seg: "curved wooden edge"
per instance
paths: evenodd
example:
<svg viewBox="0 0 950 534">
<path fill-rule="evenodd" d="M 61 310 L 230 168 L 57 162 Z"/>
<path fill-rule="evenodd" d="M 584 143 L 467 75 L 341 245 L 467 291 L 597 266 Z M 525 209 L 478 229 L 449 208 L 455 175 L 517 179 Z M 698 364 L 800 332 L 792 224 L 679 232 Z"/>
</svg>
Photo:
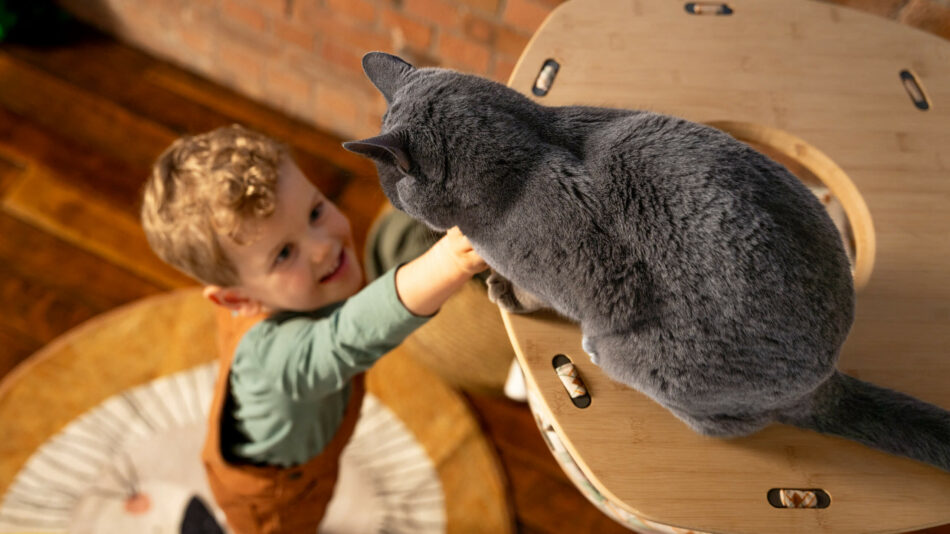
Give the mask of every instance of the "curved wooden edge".
<svg viewBox="0 0 950 534">
<path fill-rule="evenodd" d="M 537 362 L 537 357 L 529 357 L 522 342 L 524 335 L 520 328 L 518 315 L 499 309 L 503 321 L 525 379 L 528 390 L 538 393 L 533 397 L 549 415 L 547 422 L 552 426 L 577 466 L 593 487 L 615 505 L 632 514 L 654 521 L 662 522 L 634 508 L 614 494 L 589 467 L 575 445 L 571 433 L 566 432 L 558 418 L 555 410 L 564 407 L 551 404 L 552 399 L 565 394 L 565 392 L 550 388 L 550 384 L 544 387 L 539 382 L 536 371 L 544 370 L 544 362 Z M 577 327 L 549 312 L 540 312 L 534 315 L 563 325 L 568 331 L 575 330 L 578 340 L 582 337 Z M 565 345 L 564 351 L 569 352 Z"/>
<path fill-rule="evenodd" d="M 609 379 L 583 352 L 579 327 L 550 312 L 516 315 L 501 312 L 528 383 L 568 452 L 591 485 L 614 505 L 642 519 L 676 527 L 713 532 L 898 532 L 946 524 L 950 510 L 950 475 L 926 464 L 880 452 L 848 440 L 777 424 L 744 438 L 720 439 L 698 435 L 655 402 L 632 389 Z M 821 488 L 831 494 L 832 506 L 826 509 L 794 512 L 770 506 L 766 500 L 769 489 Z M 564 354 L 572 359 L 593 400 L 588 408 L 577 409 L 550 364 L 554 354 Z"/>
<path fill-rule="evenodd" d="M 828 188 L 835 197 L 840 201 L 849 221 L 855 242 L 855 254 L 853 272 L 855 290 L 859 292 L 869 283 L 874 266 L 876 250 L 876 239 L 872 217 L 865 201 L 857 188 L 842 168 L 829 158 L 826 154 L 803 139 L 788 132 L 770 126 L 736 121 L 712 121 L 707 124 L 725 132 L 742 141 L 750 141 L 764 145 L 780 152 L 789 158 L 803 165 Z"/>
<path fill-rule="evenodd" d="M 514 515 L 511 510 L 504 472 L 494 450 L 482 432 L 478 422 L 464 400 L 438 376 L 420 364 L 406 348 L 400 346 L 378 361 L 367 373 L 367 388 L 392 410 L 411 431 L 436 467 L 446 496 L 446 533 L 486 532 L 510 534 L 515 532 Z M 474 515 L 471 510 L 480 510 Z"/>
<path fill-rule="evenodd" d="M 0 427 L 3 437 L 0 441 L 0 495 L 4 494 L 18 471 L 37 447 L 78 416 L 120 391 L 163 376 L 213 360 L 215 356 L 213 309 L 196 288 L 186 288 L 149 297 L 121 306 L 87 321 L 61 335 L 18 365 L 0 384 Z M 139 357 L 122 359 L 124 353 L 134 353 Z M 160 349 L 169 346 L 181 349 L 169 352 Z M 188 317 L 188 323 L 175 320 L 180 317 Z M 104 362 L 121 364 L 105 366 Z"/>
<path fill-rule="evenodd" d="M 86 335 L 90 332 L 101 328 L 119 316 L 129 312 L 137 307 L 160 305 L 167 301 L 172 301 L 184 298 L 192 298 L 191 294 L 196 292 L 196 288 L 190 287 L 175 290 L 131 302 L 112 309 L 102 314 L 96 316 L 74 327 L 56 338 L 22 361 L 0 380 L 0 404 L 15 383 L 21 380 L 37 366 L 45 362 L 60 352 L 76 338 Z"/>
</svg>

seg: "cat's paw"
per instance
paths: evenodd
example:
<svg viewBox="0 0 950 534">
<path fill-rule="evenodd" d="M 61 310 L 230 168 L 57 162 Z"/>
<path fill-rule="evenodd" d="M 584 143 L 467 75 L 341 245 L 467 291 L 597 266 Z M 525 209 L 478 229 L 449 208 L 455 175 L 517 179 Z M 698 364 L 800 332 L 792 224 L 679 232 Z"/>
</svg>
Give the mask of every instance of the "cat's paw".
<svg viewBox="0 0 950 534">
<path fill-rule="evenodd" d="M 486 282 L 488 287 L 488 295 L 490 300 L 502 309 L 511 313 L 529 313 L 544 307 L 543 302 L 539 299 L 514 285 L 508 280 L 493 270 Z"/>
<path fill-rule="evenodd" d="M 513 284 L 508 280 L 500 275 L 496 272 L 492 271 L 487 280 L 488 296 L 491 301 L 504 310 L 513 313 L 523 313 L 521 305 L 516 296 Z"/>
</svg>

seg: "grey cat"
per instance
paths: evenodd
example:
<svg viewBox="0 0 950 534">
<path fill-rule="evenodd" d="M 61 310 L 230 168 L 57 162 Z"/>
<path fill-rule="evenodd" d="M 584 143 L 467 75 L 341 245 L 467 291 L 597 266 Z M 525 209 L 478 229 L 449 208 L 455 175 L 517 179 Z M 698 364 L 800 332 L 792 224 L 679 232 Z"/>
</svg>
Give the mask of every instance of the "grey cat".
<svg viewBox="0 0 950 534">
<path fill-rule="evenodd" d="M 814 196 L 784 167 L 716 129 L 653 112 L 575 106 L 547 108 L 496 82 L 444 69 L 413 67 L 396 56 L 375 52 L 363 57 L 363 69 L 388 102 L 380 136 L 343 145 L 376 161 L 382 189 L 395 206 L 439 231 L 457 225 L 493 270 L 489 283 L 491 297 L 502 307 L 519 313 L 547 306 L 581 325 L 585 348 L 607 375 L 651 397 L 699 433 L 722 437 L 743 436 L 776 421 L 837 435 L 950 470 L 950 412 L 906 395 L 866 383 L 837 371 L 834 364 L 854 318 L 854 294 L 849 263 L 835 226 Z"/>
</svg>

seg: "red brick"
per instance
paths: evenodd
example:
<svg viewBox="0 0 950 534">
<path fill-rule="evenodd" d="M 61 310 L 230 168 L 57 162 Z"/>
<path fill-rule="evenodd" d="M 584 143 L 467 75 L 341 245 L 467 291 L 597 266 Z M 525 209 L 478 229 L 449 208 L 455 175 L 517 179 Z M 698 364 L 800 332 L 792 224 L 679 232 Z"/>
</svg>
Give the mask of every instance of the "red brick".
<svg viewBox="0 0 950 534">
<path fill-rule="evenodd" d="M 225 18 L 239 23 L 254 31 L 263 31 L 267 30 L 269 19 L 257 9 L 237 0 L 222 0 L 221 7 L 221 13 Z"/>
<path fill-rule="evenodd" d="M 438 53 L 446 62 L 450 66 L 472 73 L 482 75 L 487 74 L 490 57 L 490 51 L 488 47 L 444 32 L 439 39 Z"/>
<path fill-rule="evenodd" d="M 265 13 L 269 14 L 275 17 L 280 17 L 289 18 L 292 14 L 288 8 L 288 7 L 293 8 L 293 3 L 288 3 L 288 0 L 254 0 L 255 4 Z"/>
<path fill-rule="evenodd" d="M 188 53 L 203 56 L 207 56 L 213 53 L 213 37 L 214 33 L 209 31 L 207 27 L 199 25 L 187 24 L 182 24 L 178 28 L 182 44 Z"/>
<path fill-rule="evenodd" d="M 932 0 L 911 0 L 901 11 L 897 19 L 903 23 L 937 35 L 950 40 L 950 4 L 942 5 Z"/>
<path fill-rule="evenodd" d="M 364 26 L 354 25 L 353 21 L 343 20 L 339 17 L 335 17 L 332 11 L 320 8 L 311 8 L 301 12 L 302 19 L 301 24 L 312 29 L 326 41 L 334 41 L 338 46 L 356 48 L 361 55 L 365 52 L 375 50 L 386 50 L 391 48 L 391 37 L 378 30 L 371 29 Z"/>
<path fill-rule="evenodd" d="M 317 84 L 316 95 L 316 106 L 315 113 L 318 121 L 338 133 L 355 132 L 365 124 L 362 120 L 363 94 L 359 91 L 353 91 L 351 88 L 322 82 Z"/>
<path fill-rule="evenodd" d="M 519 57 L 527 46 L 531 36 L 528 34 L 512 30 L 508 28 L 501 27 L 496 29 L 496 37 L 494 47 L 496 51 L 510 56 Z"/>
<path fill-rule="evenodd" d="M 496 14 L 501 3 L 500 0 L 457 0 L 458 3 L 487 12 L 491 14 Z"/>
<path fill-rule="evenodd" d="M 532 0 L 508 0 L 503 17 L 503 21 L 507 24 L 517 29 L 531 33 L 538 29 L 538 28 L 551 10 L 550 7 L 536 2 Z"/>
<path fill-rule="evenodd" d="M 326 0 L 326 7 L 336 15 L 343 15 L 363 23 L 372 23 L 376 20 L 377 9 L 375 4 L 366 0 Z"/>
<path fill-rule="evenodd" d="M 383 26 L 391 31 L 396 30 L 400 31 L 403 38 L 409 47 L 418 50 L 427 50 L 432 43 L 433 31 L 431 26 L 423 23 L 392 10 L 385 10 L 382 17 Z M 401 47 L 394 43 L 396 49 Z"/>
<path fill-rule="evenodd" d="M 518 60 L 496 55 L 491 73 L 491 79 L 506 85 Z"/>
<path fill-rule="evenodd" d="M 234 87 L 244 94 L 257 98 L 262 96 L 262 85 L 264 67 L 270 58 L 243 44 L 239 44 L 227 38 L 219 40 L 216 67 Z"/>
<path fill-rule="evenodd" d="M 216 33 L 218 39 L 226 39 L 242 44 L 246 47 L 263 54 L 276 55 L 280 53 L 282 47 L 274 35 L 269 31 L 255 27 L 240 19 L 219 13 L 217 24 L 204 26 L 205 30 Z M 261 14 L 260 16 L 266 19 L 269 26 L 269 20 Z M 232 1 L 236 6 L 241 3 Z M 198 29 L 203 25 L 197 24 Z"/>
<path fill-rule="evenodd" d="M 327 62 L 344 72 L 361 78 L 363 74 L 361 61 L 363 53 L 347 47 L 343 47 L 331 40 L 325 40 L 321 48 L 320 56 Z"/>
<path fill-rule="evenodd" d="M 490 43 L 494 40 L 495 32 L 495 26 L 490 22 L 481 17 L 471 13 L 467 13 L 463 19 L 463 33 L 468 37 L 475 41 L 482 43 Z"/>
<path fill-rule="evenodd" d="M 270 65 L 266 73 L 266 92 L 269 100 L 284 108 L 301 109 L 309 107 L 311 91 L 314 84 L 310 78 L 303 76 L 296 72 L 276 65 Z"/>
<path fill-rule="evenodd" d="M 404 12 L 422 19 L 426 21 L 434 23 L 443 30 L 458 27 L 460 20 L 458 8 L 454 5 L 444 0 L 403 0 L 403 7 Z"/>
<path fill-rule="evenodd" d="M 295 24 L 286 22 L 282 20 L 274 20 L 273 25 L 274 33 L 278 39 L 284 42 L 290 43 L 302 49 L 310 51 L 313 50 L 316 37 L 316 32 L 312 29 L 299 26 Z"/>
</svg>

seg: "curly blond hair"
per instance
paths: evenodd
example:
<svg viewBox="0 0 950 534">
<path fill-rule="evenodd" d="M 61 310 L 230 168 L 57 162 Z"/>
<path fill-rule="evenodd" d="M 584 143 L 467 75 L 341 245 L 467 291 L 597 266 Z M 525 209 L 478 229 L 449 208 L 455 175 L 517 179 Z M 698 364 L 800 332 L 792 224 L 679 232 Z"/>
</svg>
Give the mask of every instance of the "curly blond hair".
<svg viewBox="0 0 950 534">
<path fill-rule="evenodd" d="M 240 283 L 236 268 L 221 248 L 219 239 L 223 234 L 238 243 L 247 242 L 245 222 L 265 218 L 274 213 L 277 178 L 282 158 L 288 156 L 288 148 L 272 139 L 239 125 L 233 125 L 195 136 L 186 136 L 177 140 L 157 159 L 144 189 L 141 218 L 150 247 L 166 262 L 205 284 L 232 286 Z"/>
</svg>

